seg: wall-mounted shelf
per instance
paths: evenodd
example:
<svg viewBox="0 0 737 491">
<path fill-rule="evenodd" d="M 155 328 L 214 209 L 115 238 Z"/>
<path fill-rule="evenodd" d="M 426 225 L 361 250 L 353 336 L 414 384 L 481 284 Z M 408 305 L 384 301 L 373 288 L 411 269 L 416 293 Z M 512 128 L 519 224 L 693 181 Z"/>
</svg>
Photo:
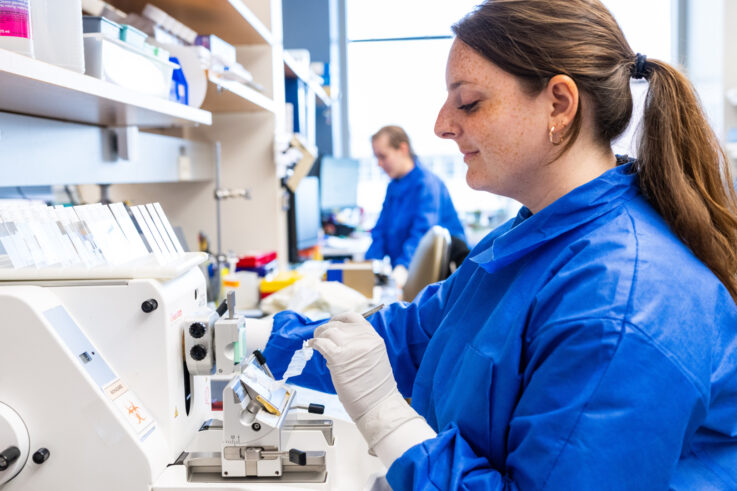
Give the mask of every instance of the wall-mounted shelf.
<svg viewBox="0 0 737 491">
<path fill-rule="evenodd" d="M 203 107 L 212 112 L 252 112 L 265 110 L 270 112 L 274 112 L 275 102 L 260 92 L 252 88 L 240 83 L 223 79 L 214 74 L 208 74 L 208 80 L 209 82 L 206 96 Z"/>
<path fill-rule="evenodd" d="M 329 106 L 332 101 L 328 95 L 322 87 L 310 77 L 309 71 L 300 66 L 290 54 L 286 50 L 283 54 L 285 72 L 285 76 L 289 78 L 298 78 L 307 84 L 310 89 L 316 96 L 319 103 Z"/>
<path fill-rule="evenodd" d="M 270 31 L 251 9 L 241 0 L 107 0 L 118 8 L 126 12 L 141 13 L 146 4 L 150 3 L 158 7 L 174 18 L 200 34 L 215 34 L 232 45 L 261 44 L 273 45 L 273 39 Z"/>
<path fill-rule="evenodd" d="M 0 49 L 0 111 L 17 113 L 103 126 L 121 126 L 134 125 L 144 127 L 189 126 L 198 124 L 211 125 L 212 113 L 159 98 L 143 94 L 88 76 L 32 59 L 16 53 Z"/>
</svg>

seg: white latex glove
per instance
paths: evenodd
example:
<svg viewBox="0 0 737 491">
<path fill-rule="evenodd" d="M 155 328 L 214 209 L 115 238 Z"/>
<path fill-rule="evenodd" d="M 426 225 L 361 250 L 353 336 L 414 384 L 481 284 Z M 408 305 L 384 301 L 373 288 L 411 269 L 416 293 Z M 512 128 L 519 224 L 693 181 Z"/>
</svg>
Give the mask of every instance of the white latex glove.
<svg viewBox="0 0 737 491">
<path fill-rule="evenodd" d="M 398 288 L 403 288 L 407 282 L 408 276 L 408 271 L 405 267 L 401 265 L 397 265 L 392 272 L 392 276 Z"/>
<path fill-rule="evenodd" d="M 384 464 L 388 466 L 412 446 L 437 435 L 419 414 L 408 405 L 398 390 L 383 340 L 374 329 L 359 313 L 345 313 L 333 317 L 331 321 L 317 328 L 313 339 L 308 344 L 318 350 L 326 359 L 337 394 L 346 411 L 356 424 L 367 442 L 371 451 L 375 451 Z"/>
</svg>

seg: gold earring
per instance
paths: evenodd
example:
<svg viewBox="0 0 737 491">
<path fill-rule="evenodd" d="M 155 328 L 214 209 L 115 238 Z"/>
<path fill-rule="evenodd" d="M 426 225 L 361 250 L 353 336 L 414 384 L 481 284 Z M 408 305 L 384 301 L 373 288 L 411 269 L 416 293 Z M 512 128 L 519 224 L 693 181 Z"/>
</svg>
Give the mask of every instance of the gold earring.
<svg viewBox="0 0 737 491">
<path fill-rule="evenodd" d="M 561 142 L 560 135 L 558 135 L 557 141 L 555 138 L 555 126 L 556 125 L 552 126 L 549 132 L 549 140 L 551 144 L 555 145 L 559 145 Z M 567 125 L 564 123 L 560 123 L 560 129 L 562 130 Z"/>
</svg>

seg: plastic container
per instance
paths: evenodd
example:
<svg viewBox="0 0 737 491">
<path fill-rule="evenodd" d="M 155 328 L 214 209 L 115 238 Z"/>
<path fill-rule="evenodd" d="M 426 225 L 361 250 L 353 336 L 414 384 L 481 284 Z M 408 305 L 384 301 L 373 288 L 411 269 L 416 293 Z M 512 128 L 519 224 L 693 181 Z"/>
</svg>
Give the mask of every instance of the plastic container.
<svg viewBox="0 0 737 491">
<path fill-rule="evenodd" d="M 80 0 L 31 0 L 31 14 L 34 50 L 34 54 L 37 59 L 81 73 L 85 73 L 85 62 L 83 46 L 82 9 Z"/>
<path fill-rule="evenodd" d="M 199 35 L 196 37 L 195 44 L 204 47 L 210 51 L 213 57 L 217 59 L 225 68 L 236 63 L 236 51 L 235 47 L 216 36 L 211 34 L 212 35 Z"/>
<path fill-rule="evenodd" d="M 159 8 L 147 3 L 142 13 L 143 17 L 147 18 L 171 34 L 184 41 L 188 44 L 194 44 L 197 36 L 196 32 L 178 21 Z"/>
<path fill-rule="evenodd" d="M 156 48 L 154 45 L 144 42 L 142 47 L 141 50 L 147 55 L 152 57 L 156 57 Z M 168 57 L 167 60 L 168 62 Z"/>
<path fill-rule="evenodd" d="M 188 104 L 188 85 L 182 68 L 180 66 L 174 69 L 172 76 L 172 81 L 169 99 L 176 102 L 186 105 Z M 175 57 L 171 57 L 169 61 L 178 65 L 179 65 L 179 60 Z"/>
<path fill-rule="evenodd" d="M 248 272 L 237 272 L 226 275 L 223 279 L 223 285 L 226 295 L 230 291 L 234 291 L 236 296 L 235 301 L 236 308 L 240 310 L 247 309 L 253 309 L 257 308 L 260 300 L 259 286 L 261 280 L 256 273 Z"/>
<path fill-rule="evenodd" d="M 270 251 L 268 252 L 257 252 L 242 256 L 238 260 L 236 267 L 237 269 L 248 268 L 253 268 L 265 265 L 275 260 L 278 254 L 274 251 Z"/>
<path fill-rule="evenodd" d="M 120 28 L 120 40 L 141 49 L 145 49 L 145 42 L 148 36 L 143 32 L 137 29 L 132 26 L 126 24 L 122 24 Z"/>
<path fill-rule="evenodd" d="M 33 49 L 30 0 L 0 0 L 0 48 L 16 52 L 28 56 L 33 56 Z"/>
<path fill-rule="evenodd" d="M 208 81 L 205 70 L 209 66 L 209 62 L 210 53 L 204 47 L 198 46 L 165 45 L 169 51 L 171 56 L 177 58 L 182 69 L 188 86 L 188 105 L 192 107 L 200 107 L 204 101 L 207 93 Z M 208 61 L 202 61 L 204 56 Z"/>
<path fill-rule="evenodd" d="M 170 52 L 166 49 L 160 46 L 154 46 L 154 55 L 160 59 L 164 61 L 171 61 L 170 58 Z M 179 61 L 174 63 L 179 64 Z"/>
<path fill-rule="evenodd" d="M 276 274 L 273 278 L 263 279 L 260 284 L 260 294 L 261 298 L 265 298 L 273 293 L 289 286 L 303 277 L 298 271 L 291 270 L 293 271 L 282 271 Z"/>
<path fill-rule="evenodd" d="M 278 261 L 274 260 L 264 265 L 252 267 L 237 267 L 236 271 L 248 271 L 257 273 L 261 277 L 265 277 L 275 272 L 278 268 Z"/>
<path fill-rule="evenodd" d="M 120 35 L 120 25 L 104 17 L 94 16 L 83 16 L 83 31 L 85 34 L 92 33 L 99 33 L 111 39 L 119 39 Z"/>
<path fill-rule="evenodd" d="M 109 39 L 99 34 L 86 34 L 84 38 L 85 56 L 88 75 L 143 93 L 168 99 L 170 92 L 173 71 L 176 65 L 153 56 L 147 55 L 142 51 L 128 44 L 118 40 Z"/>
</svg>

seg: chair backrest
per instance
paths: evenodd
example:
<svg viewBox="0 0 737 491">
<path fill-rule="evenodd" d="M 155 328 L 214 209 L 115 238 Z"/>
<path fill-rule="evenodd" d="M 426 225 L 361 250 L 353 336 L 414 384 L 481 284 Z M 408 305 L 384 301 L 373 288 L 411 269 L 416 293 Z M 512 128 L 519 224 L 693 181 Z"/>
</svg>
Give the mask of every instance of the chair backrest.
<svg viewBox="0 0 737 491">
<path fill-rule="evenodd" d="M 451 239 L 448 229 L 437 225 L 430 228 L 421 239 L 411 261 L 408 271 L 407 281 L 402 291 L 403 300 L 411 301 L 427 285 L 444 279 L 448 267 Z"/>
<path fill-rule="evenodd" d="M 458 269 L 469 254 L 470 250 L 464 239 L 456 236 L 451 236 L 451 243 L 449 249 L 449 258 L 448 269 L 446 270 L 446 274 L 443 279 L 448 277 Z"/>
</svg>

